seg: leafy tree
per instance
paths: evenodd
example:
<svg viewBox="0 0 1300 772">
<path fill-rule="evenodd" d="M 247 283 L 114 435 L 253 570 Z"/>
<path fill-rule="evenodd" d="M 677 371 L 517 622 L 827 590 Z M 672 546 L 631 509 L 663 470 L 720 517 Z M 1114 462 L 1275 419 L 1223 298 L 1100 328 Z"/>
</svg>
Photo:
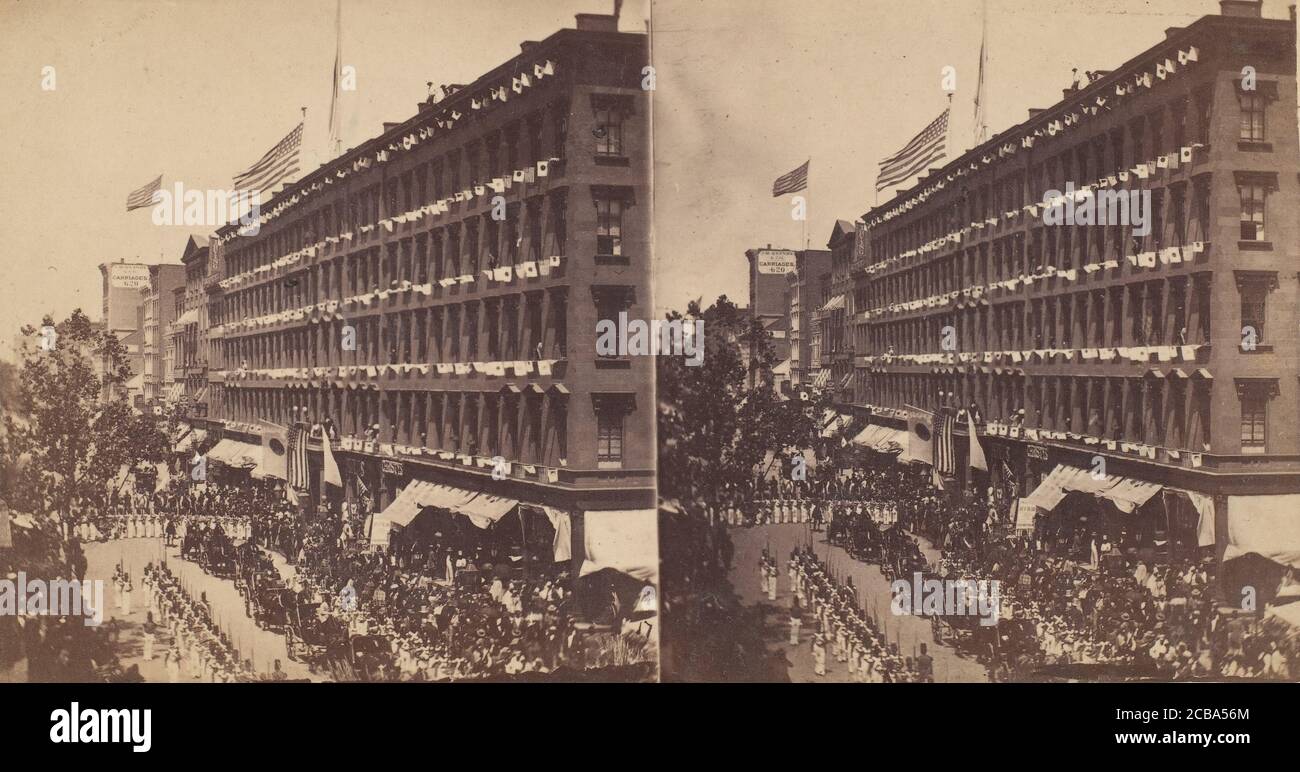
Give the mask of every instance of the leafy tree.
<svg viewBox="0 0 1300 772">
<path fill-rule="evenodd" d="M 671 311 L 667 319 L 701 319 L 704 323 L 705 356 L 700 366 L 691 366 L 681 357 L 660 357 L 657 361 L 657 379 L 660 498 L 680 501 L 687 508 L 702 505 L 721 506 L 727 501 L 729 488 L 743 490 L 770 449 L 782 457 L 811 446 L 822 411 L 829 403 L 824 397 L 786 398 L 771 387 L 770 372 L 775 362 L 770 333 L 761 324 L 723 295 L 710 307 L 701 311 L 698 300 L 690 303 L 685 315 Z"/>
<path fill-rule="evenodd" d="M 30 512 L 38 519 L 63 524 L 74 512 L 102 501 L 123 467 L 166 460 L 167 441 L 151 419 L 138 414 L 126 401 L 126 384 L 132 374 L 125 348 L 116 336 L 97 327 L 79 309 L 57 324 L 47 315 L 41 327 L 54 329 L 54 338 L 43 335 L 42 329 L 29 326 L 22 329 L 29 342 L 23 355 L 14 405 L 5 404 L 2 458 L 15 509 Z M 53 340 L 48 349 L 38 344 L 44 339 Z"/>
</svg>

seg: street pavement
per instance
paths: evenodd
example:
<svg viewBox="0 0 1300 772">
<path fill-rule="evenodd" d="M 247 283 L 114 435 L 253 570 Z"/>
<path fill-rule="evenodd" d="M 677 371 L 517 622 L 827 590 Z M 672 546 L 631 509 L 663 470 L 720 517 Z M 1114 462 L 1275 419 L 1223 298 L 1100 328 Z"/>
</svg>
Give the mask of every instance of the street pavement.
<svg viewBox="0 0 1300 772">
<path fill-rule="evenodd" d="M 198 564 L 180 558 L 179 546 L 165 548 L 163 538 L 134 538 L 84 544 L 87 561 L 86 580 L 103 579 L 106 605 L 104 624 L 115 623 L 118 654 L 124 669 L 133 664 L 138 665 L 142 676 L 149 682 L 167 682 L 167 676 L 163 663 L 163 654 L 173 644 L 166 630 L 157 630 L 152 661 L 143 658 L 143 641 L 147 600 L 142 584 L 144 566 L 150 562 L 157 563 L 164 559 L 192 598 L 198 600 L 203 593 L 211 605 L 216 625 L 228 634 L 241 659 L 252 659 L 258 674 L 271 673 L 275 659 L 279 659 L 287 678 L 321 680 L 321 676 L 310 673 L 306 665 L 289 659 L 284 636 L 258 627 L 245 611 L 244 600 L 232 581 L 218 578 L 204 572 Z M 112 581 L 115 568 L 120 561 L 131 577 L 134 590 L 130 614 L 124 614 L 118 607 L 116 588 Z M 182 681 L 198 680 L 188 678 L 182 669 Z"/>
<path fill-rule="evenodd" d="M 811 640 L 814 633 L 813 624 L 806 614 L 797 647 L 789 644 L 789 612 L 793 596 L 787 565 L 791 551 L 797 546 L 813 545 L 816 553 L 842 584 L 851 576 L 867 614 L 875 618 L 890 643 L 897 643 L 904 656 L 915 656 L 924 642 L 934 660 L 935 682 L 984 682 L 989 681 L 986 668 L 974 659 L 958 655 L 950 646 L 934 643 L 930 619 L 911 615 L 895 616 L 890 611 L 890 584 L 877 566 L 854 559 L 844 549 L 826 543 L 824 532 L 812 532 L 808 524 L 768 524 L 759 526 L 731 528 L 730 533 L 734 546 L 730 582 L 744 604 L 762 608 L 768 650 L 786 661 L 790 680 L 796 682 L 849 682 L 848 665 L 827 657 L 827 675 L 814 675 Z M 760 584 L 759 561 L 765 546 L 779 564 L 777 601 L 769 601 Z M 937 552 L 922 540 L 922 550 L 932 563 L 937 557 Z"/>
</svg>

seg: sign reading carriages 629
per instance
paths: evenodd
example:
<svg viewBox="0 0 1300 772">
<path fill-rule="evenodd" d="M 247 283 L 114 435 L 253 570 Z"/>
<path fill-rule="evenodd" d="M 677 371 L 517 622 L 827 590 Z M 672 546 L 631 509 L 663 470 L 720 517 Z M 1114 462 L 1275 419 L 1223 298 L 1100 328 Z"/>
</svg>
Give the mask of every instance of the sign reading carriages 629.
<svg viewBox="0 0 1300 772">
<path fill-rule="evenodd" d="M 759 250 L 756 255 L 758 273 L 765 274 L 784 274 L 796 270 L 796 256 L 793 250 Z"/>
</svg>

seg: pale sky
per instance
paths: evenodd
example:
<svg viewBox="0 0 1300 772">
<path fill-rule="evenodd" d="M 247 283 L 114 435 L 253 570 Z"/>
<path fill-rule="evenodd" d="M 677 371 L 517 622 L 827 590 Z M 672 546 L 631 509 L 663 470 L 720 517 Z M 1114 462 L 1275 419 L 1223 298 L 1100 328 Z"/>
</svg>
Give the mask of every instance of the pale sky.
<svg viewBox="0 0 1300 772">
<path fill-rule="evenodd" d="M 233 175 L 251 165 L 299 122 L 301 106 L 308 107 L 303 148 L 304 174 L 324 160 L 335 41 L 335 0 L 44 0 L 40 2 L 0 0 L 0 242 L 6 250 L 4 275 L 0 277 L 0 357 L 10 357 L 18 328 L 50 311 L 60 318 L 77 306 L 98 319 L 101 306 L 100 262 L 178 262 L 191 227 L 152 225 L 149 208 L 125 212 L 126 194 L 162 173 L 165 188 L 178 181 L 191 188 L 230 188 Z M 574 27 L 574 13 L 612 13 L 612 0 L 342 0 L 342 62 L 356 69 L 357 90 L 342 97 L 344 147 L 351 147 L 381 132 L 383 122 L 408 119 L 428 93 L 426 83 L 466 83 L 518 54 L 521 40 L 540 40 L 559 29 Z M 620 29 L 645 32 L 649 0 L 625 0 Z M 54 91 L 42 90 L 43 67 L 54 67 Z"/>
<path fill-rule="evenodd" d="M 771 198 L 772 181 L 810 157 L 808 236 L 812 248 L 824 248 L 836 219 L 854 220 L 872 207 L 877 162 L 900 148 L 940 113 L 948 100 L 939 83 L 944 65 L 957 70 L 951 135 L 958 154 L 973 145 L 973 105 L 981 31 L 980 0 L 714 0 L 655 0 L 653 50 L 657 73 L 655 108 L 656 307 L 683 309 L 688 300 L 702 296 L 707 304 L 723 292 L 742 305 L 747 297 L 745 249 L 756 246 L 799 247 L 802 228 L 791 218 L 790 197 Z M 1163 39 L 1165 30 L 1220 11 L 1217 0 L 988 0 L 988 124 L 990 136 L 1026 119 L 1029 108 L 1055 105 L 1072 81 L 1071 70 L 1112 70 Z M 1287 19 L 1290 0 L 1265 0 L 1264 17 Z"/>
</svg>

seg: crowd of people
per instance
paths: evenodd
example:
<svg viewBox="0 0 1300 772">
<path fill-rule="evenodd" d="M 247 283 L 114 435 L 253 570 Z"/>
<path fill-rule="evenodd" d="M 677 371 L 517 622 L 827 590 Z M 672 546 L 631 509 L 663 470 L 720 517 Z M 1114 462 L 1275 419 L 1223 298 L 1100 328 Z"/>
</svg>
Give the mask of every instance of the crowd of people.
<svg viewBox="0 0 1300 772">
<path fill-rule="evenodd" d="M 851 681 L 865 683 L 920 682 L 933 681 L 933 662 L 923 645 L 917 659 L 901 656 L 896 644 L 889 644 L 861 607 L 852 579 L 842 584 L 833 578 L 821 559 L 809 548 L 796 547 L 786 565 L 794 596 L 790 616 L 790 645 L 801 645 L 801 631 L 805 613 L 816 623 L 810 642 L 815 672 L 818 676 L 826 676 L 829 658 L 845 665 Z M 770 599 L 775 597 L 775 559 L 765 551 L 763 557 L 764 584 Z"/>
<path fill-rule="evenodd" d="M 165 562 L 158 564 L 150 563 L 144 569 L 142 581 L 149 609 L 145 625 L 142 657 L 151 662 L 157 653 L 161 636 L 166 635 L 167 643 L 161 652 L 168 682 L 172 683 L 193 681 L 221 683 L 261 680 L 284 680 L 285 676 L 278 659 L 272 672 L 259 679 L 249 659 L 241 661 L 228 636 L 216 624 L 205 596 L 195 599 L 187 591 L 177 577 Z"/>
<path fill-rule="evenodd" d="M 324 661 L 337 677 L 383 680 L 440 681 L 551 674 L 654 663 L 656 655 L 651 626 L 636 623 L 636 589 L 574 581 L 566 570 L 524 574 L 488 544 L 461 550 L 423 541 L 399 540 L 393 550 L 374 549 L 353 535 L 362 530 L 351 516 L 323 512 L 313 517 L 298 517 L 282 510 L 267 512 L 253 520 L 253 540 L 262 547 L 279 551 L 288 543 L 297 546 L 293 590 L 305 599 L 325 651 Z M 596 599 L 579 597 L 578 584 L 595 591 Z"/>
<path fill-rule="evenodd" d="M 1104 518 L 1073 517 L 1067 506 L 1037 521 L 1032 531 L 1017 530 L 1007 522 L 1006 497 L 999 491 L 948 493 L 933 488 L 928 467 L 895 464 L 855 468 L 851 460 L 821 464 L 822 477 L 801 481 L 756 479 L 752 489 L 737 493 L 736 506 L 723 509 L 722 520 L 730 524 L 805 522 L 826 526 L 830 541 L 845 547 L 857 558 L 882 565 L 887 576 L 908 575 L 913 570 L 948 579 L 997 580 L 1001 589 L 1004 623 L 997 634 L 973 638 L 974 651 L 998 679 L 1021 679 L 1051 665 L 1090 664 L 1119 665 L 1135 677 L 1178 679 L 1206 677 L 1299 678 L 1297 636 L 1280 622 L 1218 608 L 1214 562 L 1208 557 L 1159 555 L 1151 551 L 1151 529 L 1144 531 L 1133 516 L 1120 528 Z M 929 566 L 911 534 L 921 535 L 941 550 L 938 564 Z M 836 652 L 837 632 L 818 628 Z M 873 504 L 890 501 L 892 509 Z"/>
</svg>

